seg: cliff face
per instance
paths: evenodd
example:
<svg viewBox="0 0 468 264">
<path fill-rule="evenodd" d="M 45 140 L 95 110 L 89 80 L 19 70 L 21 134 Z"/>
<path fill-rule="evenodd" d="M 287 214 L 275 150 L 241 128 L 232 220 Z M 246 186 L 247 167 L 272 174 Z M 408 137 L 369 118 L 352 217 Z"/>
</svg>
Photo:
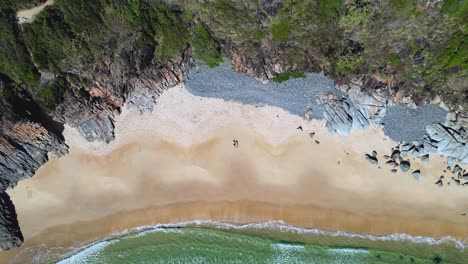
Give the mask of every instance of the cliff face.
<svg viewBox="0 0 468 264">
<path fill-rule="evenodd" d="M 62 135 L 63 123 L 75 127 L 88 140 L 111 141 L 114 137 L 114 120 L 125 104 L 142 112 L 151 111 L 158 97 L 164 90 L 181 82 L 195 60 L 199 60 L 211 66 L 217 66 L 222 60 L 222 56 L 231 61 L 234 68 L 262 80 L 272 79 L 280 82 L 307 72 L 323 71 L 340 84 L 338 88 L 345 92 L 351 90 L 360 95 L 362 90 L 376 94 L 383 100 L 411 104 L 428 102 L 441 94 L 453 109 L 466 107 L 467 100 L 466 27 L 461 21 L 466 18 L 467 4 L 455 1 L 402 1 L 396 0 L 378 1 L 356 0 L 272 0 L 250 1 L 218 0 L 183 0 L 151 1 L 103 0 L 91 1 L 61 0 L 48 7 L 32 22 L 19 25 L 15 15 L 16 8 L 34 5 L 37 1 L 22 0 L 20 5 L 0 4 L 0 189 L 3 201 L 9 201 L 3 191 L 30 176 L 48 160 L 49 155 L 61 156 L 68 152 Z M 22 240 L 13 207 L 1 206 L 0 234 L 5 233 L 5 240 L 0 241 L 4 248 L 19 245 Z M 379 104 L 367 118 L 381 120 Z"/>
<path fill-rule="evenodd" d="M 23 237 L 18 224 L 17 217 L 14 206 L 7 193 L 3 192 L 0 192 L 0 245 L 0 249 L 4 250 L 8 250 L 12 248 L 17 247 L 21 245 L 23 241 Z"/>
</svg>

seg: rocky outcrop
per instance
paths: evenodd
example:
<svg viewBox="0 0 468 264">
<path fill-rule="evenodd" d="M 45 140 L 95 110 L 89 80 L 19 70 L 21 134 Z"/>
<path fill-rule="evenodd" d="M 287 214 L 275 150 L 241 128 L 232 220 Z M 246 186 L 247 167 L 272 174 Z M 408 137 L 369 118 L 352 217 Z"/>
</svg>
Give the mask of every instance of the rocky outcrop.
<svg viewBox="0 0 468 264">
<path fill-rule="evenodd" d="M 50 113 L 56 120 L 74 127 L 89 141 L 101 141 L 110 142 L 114 137 L 114 119 L 120 112 L 122 107 L 126 105 L 131 108 L 135 108 L 142 112 L 151 112 L 156 101 L 163 91 L 180 83 L 192 65 L 191 50 L 188 46 L 181 55 L 163 65 L 154 61 L 147 62 L 136 59 L 142 57 L 137 52 L 134 43 L 117 54 L 112 53 L 96 59 L 88 64 L 81 65 L 77 70 L 75 78 L 95 80 L 89 87 L 85 87 L 71 83 L 63 103 Z M 125 40 L 136 42 L 138 36 L 126 36 L 132 40 Z"/>
<path fill-rule="evenodd" d="M 437 150 L 436 151 L 450 158 L 458 160 L 462 163 L 468 163 L 468 145 L 467 147 L 468 139 L 467 135 L 468 121 L 468 117 L 466 114 L 458 113 L 450 113 L 447 117 L 446 122 L 442 123 L 432 124 L 426 127 L 428 135 L 424 140 L 424 149 L 431 151 Z"/>
<path fill-rule="evenodd" d="M 15 208 L 7 193 L 3 192 L 0 192 L 0 249 L 4 250 L 8 250 L 13 248 L 18 247 L 22 244 L 24 240 L 18 224 Z"/>
<path fill-rule="evenodd" d="M 0 89 L 6 96 L 0 99 L 0 191 L 4 191 L 8 188 L 15 186 L 18 181 L 24 178 L 31 177 L 37 169 L 47 161 L 50 154 L 60 156 L 68 152 L 61 133 L 63 129 L 60 124 L 55 122 L 41 110 L 41 109 L 25 91 L 14 94 L 8 94 L 7 91 L 15 88 L 6 80 L 0 82 Z"/>
<path fill-rule="evenodd" d="M 64 101 L 53 109 L 47 109 L 37 104 L 27 91 L 18 92 L 14 94 L 8 92 L 14 89 L 23 89 L 14 85 L 6 77 L 0 78 L 0 95 L 5 95 L 0 98 L 0 190 L 3 201 L 9 201 L 8 206 L 0 206 L 0 244 L 0 248 L 7 249 L 19 246 L 22 241 L 21 232 L 18 225 L 13 205 L 4 192 L 7 188 L 14 187 L 19 180 L 32 176 L 38 168 L 48 161 L 50 155 L 61 156 L 67 153 L 68 148 L 65 144 L 62 134 L 64 123 L 76 128 L 89 142 L 97 140 L 108 142 L 114 138 L 114 119 L 120 112 L 122 106 L 126 104 L 143 112 L 152 111 L 155 101 L 163 91 L 181 82 L 191 65 L 191 51 L 188 47 L 181 55 L 163 65 L 153 62 L 144 65 L 139 61 L 126 59 L 132 56 L 132 46 L 118 54 L 113 54 L 108 57 L 82 65 L 76 72 L 70 73 L 66 81 L 67 89 L 64 95 Z M 78 82 L 73 82 L 71 78 L 80 79 L 94 79 L 94 84 L 85 87 Z"/>
<path fill-rule="evenodd" d="M 325 117 L 327 121 L 327 126 L 330 132 L 347 136 L 352 128 L 359 129 L 363 129 L 368 127 L 372 123 L 377 125 L 381 124 L 386 111 L 387 101 L 386 99 L 374 93 L 368 93 L 360 86 L 363 82 L 359 82 L 359 85 L 355 83 L 350 83 L 346 85 L 338 85 L 335 87 L 347 96 L 339 98 L 333 94 L 325 94 L 319 97 L 319 102 L 325 104 Z"/>
</svg>

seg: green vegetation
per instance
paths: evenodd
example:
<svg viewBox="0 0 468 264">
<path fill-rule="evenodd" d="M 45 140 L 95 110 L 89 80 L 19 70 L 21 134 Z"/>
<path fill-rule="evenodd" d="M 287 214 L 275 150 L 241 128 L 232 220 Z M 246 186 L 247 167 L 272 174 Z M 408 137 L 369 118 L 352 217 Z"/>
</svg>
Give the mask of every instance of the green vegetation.
<svg viewBox="0 0 468 264">
<path fill-rule="evenodd" d="M 410 15 L 413 10 L 414 10 L 416 3 L 417 0 L 390 0 L 389 3 L 392 10 L 396 12 L 405 14 L 406 15 Z"/>
<path fill-rule="evenodd" d="M 280 20 L 272 24 L 272 35 L 273 39 L 279 41 L 279 42 L 283 42 L 287 41 L 289 36 L 291 33 L 291 26 L 285 18 L 281 18 Z"/>
<path fill-rule="evenodd" d="M 304 72 L 282 72 L 284 73 L 279 73 L 274 79 L 273 77 L 273 81 L 279 83 L 289 80 L 291 78 L 305 78 L 306 76 Z"/>
<path fill-rule="evenodd" d="M 57 105 L 63 101 L 63 98 L 66 91 L 68 87 L 68 83 L 64 77 L 59 77 L 61 78 L 56 79 L 53 83 L 46 86 L 41 89 L 37 96 L 37 98 L 40 104 L 46 108 L 52 110 L 54 110 Z"/>
<path fill-rule="evenodd" d="M 128 0 L 124 2 L 124 11 L 123 13 L 125 21 L 136 28 L 141 28 L 143 34 L 142 39 L 143 43 L 150 46 L 156 45 L 155 50 L 155 55 L 161 63 L 165 63 L 175 56 L 180 54 L 181 50 L 185 48 L 189 39 L 189 34 L 183 18 L 189 16 L 180 12 L 175 12 L 167 5 L 159 1 L 150 1 Z"/>
<path fill-rule="evenodd" d="M 358 69 L 362 62 L 363 58 L 359 55 L 350 55 L 346 56 L 341 56 L 338 61 L 337 64 L 337 68 L 338 72 L 343 73 L 341 74 L 349 75 L 357 73 Z"/>
<path fill-rule="evenodd" d="M 391 66 L 394 67 L 398 66 L 399 65 L 401 61 L 399 56 L 397 55 L 399 54 L 391 53 L 388 58 Z"/>
<path fill-rule="evenodd" d="M 4 0 L 0 1 L 0 9 L 8 9 L 13 10 L 15 11 L 32 7 L 37 5 L 40 4 L 40 0 Z"/>
<path fill-rule="evenodd" d="M 193 36 L 192 41 L 194 58 L 201 60 L 205 63 L 212 68 L 218 66 L 222 61 L 222 55 L 220 50 L 218 46 L 214 40 L 204 26 L 200 25 L 195 25 L 192 31 Z"/>
<path fill-rule="evenodd" d="M 463 0 L 444 0 L 441 9 L 442 13 L 451 15 L 451 16 L 456 18 L 465 19 L 465 28 L 466 26 L 466 20 L 468 16 L 468 2 Z"/>
<path fill-rule="evenodd" d="M 24 42 L 21 36 L 19 27 L 15 22 L 15 14 L 8 10 L 0 10 L 0 72 L 8 76 L 17 83 L 25 83 L 29 85 L 36 85 L 39 79 L 39 75 L 32 62 L 29 54 L 24 44 Z"/>
<path fill-rule="evenodd" d="M 421 99 L 438 92 L 447 99 L 462 102 L 466 84 L 466 72 L 468 68 L 467 27 L 468 2 L 460 0 L 445 0 L 434 7 L 428 8 L 424 0 L 385 0 L 381 1 L 363 0 L 285 0 L 283 4 L 262 11 L 258 1 L 242 0 L 213 0 L 207 5 L 201 0 L 94 0 L 56 0 L 54 5 L 46 8 L 37 17 L 33 23 L 17 25 L 15 18 L 16 10 L 36 5 L 39 0 L 4 0 L 0 4 L 0 73 L 40 97 L 45 105 L 52 106 L 62 98 L 56 88 L 38 89 L 39 70 L 51 70 L 57 76 L 65 76 L 69 72 L 80 72 L 83 65 L 90 65 L 116 54 L 132 52 L 132 56 L 140 70 L 152 64 L 164 64 L 179 56 L 186 47 L 192 47 L 194 57 L 212 67 L 219 65 L 223 57 L 220 43 L 232 53 L 243 56 L 250 68 L 258 62 L 260 54 L 267 56 L 269 51 L 284 62 L 283 69 L 295 73 L 323 70 L 331 76 L 336 78 L 375 74 L 395 80 L 395 84 Z M 84 82 L 89 76 L 78 76 L 74 87 L 87 87 L 92 80 Z M 280 82 L 292 77 L 292 73 L 278 74 L 275 80 Z"/>
<path fill-rule="evenodd" d="M 320 14 L 322 18 L 322 20 L 328 21 L 332 21 L 337 19 L 338 18 L 339 18 L 341 12 L 344 6 L 343 5 L 343 1 L 341 0 L 319 0 L 320 8 Z"/>
<path fill-rule="evenodd" d="M 262 31 L 257 29 L 257 30 L 254 31 L 253 35 L 253 39 L 255 42 L 259 42 L 260 41 L 267 35 L 266 33 Z"/>
</svg>

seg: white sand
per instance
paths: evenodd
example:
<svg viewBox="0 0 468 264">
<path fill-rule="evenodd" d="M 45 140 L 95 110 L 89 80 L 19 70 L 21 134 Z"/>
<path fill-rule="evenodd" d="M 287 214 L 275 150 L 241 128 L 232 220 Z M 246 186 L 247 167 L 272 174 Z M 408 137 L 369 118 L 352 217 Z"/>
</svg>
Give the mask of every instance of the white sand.
<svg viewBox="0 0 468 264">
<path fill-rule="evenodd" d="M 221 99 L 200 97 L 191 95 L 183 86 L 179 85 L 164 93 L 159 99 L 152 113 L 146 113 L 142 115 L 137 111 L 133 109 L 124 108 L 121 115 L 116 118 L 115 140 L 107 144 L 103 142 L 88 142 L 72 127 L 65 125 L 64 134 L 68 145 L 73 146 L 71 150 L 78 149 L 85 152 L 97 155 L 105 155 L 118 148 L 127 142 L 137 138 L 143 134 L 155 134 L 172 143 L 185 147 L 189 147 L 203 142 L 207 136 L 219 129 L 234 126 L 250 128 L 269 145 L 277 146 L 300 134 L 315 132 L 318 139 L 322 136 L 330 137 L 323 120 L 306 121 L 301 117 L 291 114 L 280 108 L 272 106 L 258 107 L 232 102 L 227 102 Z M 370 150 L 366 137 L 370 134 L 376 139 L 373 146 L 375 150 L 388 151 L 387 144 L 380 144 L 382 140 L 391 142 L 392 146 L 397 145 L 382 133 L 381 129 L 371 127 L 366 132 L 360 131 L 353 131 L 349 137 L 334 135 L 337 140 L 342 140 L 357 152 L 364 153 Z M 304 133 L 297 129 L 299 125 L 303 127 Z"/>
</svg>

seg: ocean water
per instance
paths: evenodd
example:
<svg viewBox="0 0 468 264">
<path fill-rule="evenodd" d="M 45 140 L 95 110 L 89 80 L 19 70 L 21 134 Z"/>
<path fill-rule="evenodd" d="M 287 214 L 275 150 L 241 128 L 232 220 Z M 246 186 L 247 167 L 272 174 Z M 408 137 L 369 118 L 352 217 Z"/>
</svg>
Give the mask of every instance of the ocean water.
<svg viewBox="0 0 468 264">
<path fill-rule="evenodd" d="M 208 222 L 192 222 L 148 228 L 136 232 L 95 243 L 79 251 L 63 256 L 59 264 L 82 263 L 325 263 L 464 263 L 468 263 L 468 255 L 462 243 L 450 238 L 438 240 L 420 237 L 413 237 L 406 235 L 396 235 L 379 237 L 339 232 L 331 232 L 314 229 L 303 229 L 276 222 L 272 223 L 254 224 L 240 226 L 228 224 Z"/>
</svg>

